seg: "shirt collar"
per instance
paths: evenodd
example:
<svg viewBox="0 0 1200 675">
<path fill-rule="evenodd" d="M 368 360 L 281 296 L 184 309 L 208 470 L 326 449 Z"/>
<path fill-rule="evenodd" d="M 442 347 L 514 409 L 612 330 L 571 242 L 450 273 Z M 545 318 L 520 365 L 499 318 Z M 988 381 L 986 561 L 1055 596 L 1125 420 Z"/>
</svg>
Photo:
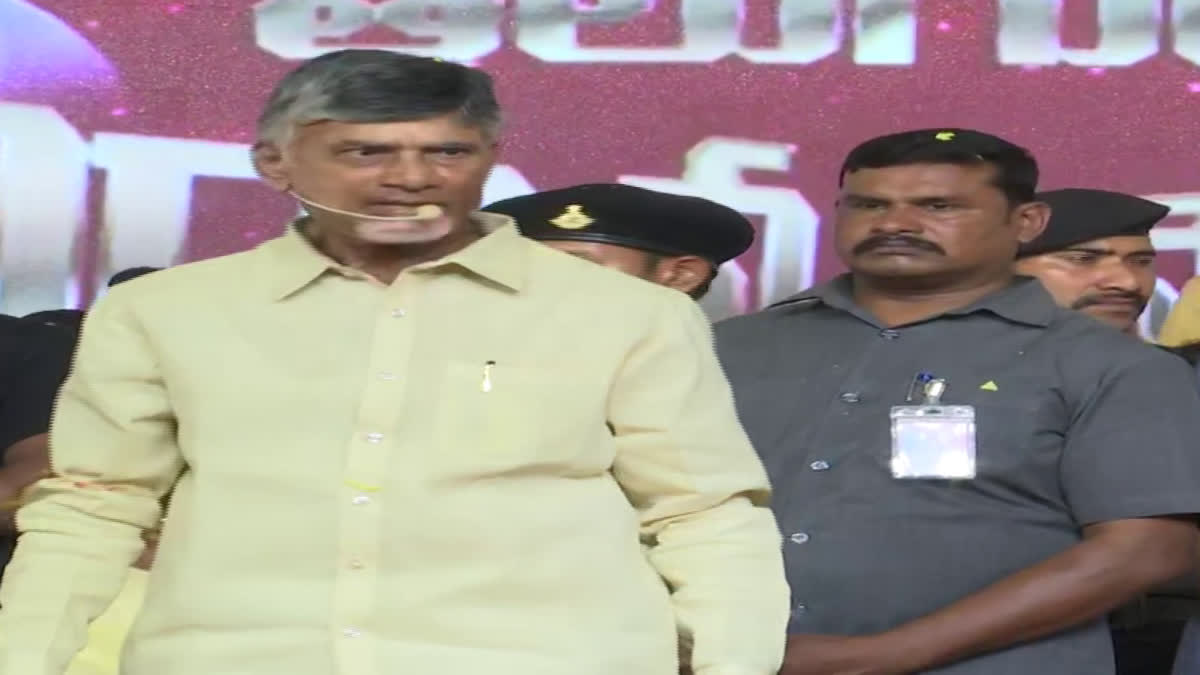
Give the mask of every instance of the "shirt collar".
<svg viewBox="0 0 1200 675">
<path fill-rule="evenodd" d="M 462 249 L 440 259 L 414 266 L 412 271 L 430 271 L 452 269 L 464 269 L 513 291 L 519 291 L 524 288 L 526 277 L 527 240 L 520 236 L 512 219 L 504 215 L 475 211 L 470 218 L 484 231 L 484 236 Z M 328 271 L 351 277 L 363 277 L 362 273 L 335 261 L 317 249 L 299 227 L 305 219 L 301 218 L 289 225 L 285 234 L 263 245 L 267 249 L 266 276 L 271 300 L 281 300 L 302 289 Z"/>
<path fill-rule="evenodd" d="M 439 260 L 419 265 L 415 269 L 439 269 L 449 267 L 464 268 L 479 276 L 499 284 L 513 291 L 520 292 L 525 286 L 528 268 L 527 260 L 532 242 L 520 235 L 514 220 L 506 215 L 478 211 L 472 214 L 472 218 L 484 232 L 485 236 L 468 246 Z"/>
<path fill-rule="evenodd" d="M 942 316 L 964 316 L 982 312 L 991 313 L 1012 322 L 1042 327 L 1050 325 L 1059 309 L 1050 295 L 1034 277 L 1017 276 L 1009 286 L 986 296 L 967 306 L 945 312 Z M 851 274 L 843 274 L 824 284 L 819 285 L 771 305 L 769 309 L 778 307 L 822 304 L 849 313 L 859 315 L 863 313 L 853 298 Z M 940 317 L 932 317 L 928 320 L 933 320 Z"/>
</svg>

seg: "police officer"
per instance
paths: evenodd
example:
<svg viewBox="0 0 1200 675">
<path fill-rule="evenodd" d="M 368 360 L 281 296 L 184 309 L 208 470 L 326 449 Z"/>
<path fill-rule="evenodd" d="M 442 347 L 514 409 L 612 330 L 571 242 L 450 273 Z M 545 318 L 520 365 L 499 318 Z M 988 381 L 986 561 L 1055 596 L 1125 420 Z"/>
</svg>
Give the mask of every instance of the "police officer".
<svg viewBox="0 0 1200 675">
<path fill-rule="evenodd" d="M 659 192 L 622 184 L 586 184 L 522 196 L 496 202 L 482 209 L 514 218 L 522 234 L 574 255 L 686 293 L 698 300 L 706 294 L 721 264 L 740 255 L 750 247 L 754 239 L 754 227 L 739 211 L 705 199 Z"/>
<path fill-rule="evenodd" d="M 1073 188 L 1042 192 L 1036 199 L 1051 206 L 1051 216 L 1044 232 L 1034 240 L 1021 246 L 1016 265 L 1017 273 L 1037 277 L 1060 305 L 1082 311 L 1127 333 L 1137 334 L 1137 320 L 1153 295 L 1156 279 L 1154 264 L 1156 252 L 1149 235 L 1150 230 L 1169 214 L 1169 207 L 1131 195 L 1103 190 Z"/>
<path fill-rule="evenodd" d="M 1037 164 L 1026 151 L 1002 139 L 962 128 L 898 133 L 868 141 L 851 151 L 842 168 L 834 247 L 851 272 L 754 314 L 723 321 L 716 328 L 719 351 L 745 426 L 772 476 L 776 514 L 783 531 L 793 610 L 784 675 L 937 673 L 941 675 L 1113 675 L 1114 664 L 1105 615 L 1116 606 L 1190 569 L 1198 540 L 1193 515 L 1200 510 L 1200 400 L 1192 376 L 1177 358 L 1058 305 L 1037 281 L 1012 273 L 1018 246 L 1039 236 L 1049 210 L 1035 199 Z"/>
</svg>

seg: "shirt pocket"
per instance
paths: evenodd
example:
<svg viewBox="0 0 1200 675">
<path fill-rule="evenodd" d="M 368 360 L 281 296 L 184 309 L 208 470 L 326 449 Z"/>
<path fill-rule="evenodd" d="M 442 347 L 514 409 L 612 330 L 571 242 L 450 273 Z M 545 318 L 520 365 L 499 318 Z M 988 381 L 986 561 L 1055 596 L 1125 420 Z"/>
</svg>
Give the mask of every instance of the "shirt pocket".
<svg viewBox="0 0 1200 675">
<path fill-rule="evenodd" d="M 1010 378 L 1000 383 L 1000 391 L 975 391 L 962 402 L 974 406 L 976 430 L 976 462 L 978 475 L 1022 483 L 1027 481 L 1040 482 L 1042 478 L 1052 479 L 1056 475 L 1062 443 L 1061 424 L 1064 413 L 1061 402 L 1048 383 L 1038 378 Z"/>
<path fill-rule="evenodd" d="M 602 423 L 602 408 L 590 409 L 587 382 L 568 387 L 563 375 L 551 369 L 496 363 L 471 363 L 454 361 L 446 365 L 434 422 L 434 439 L 440 459 L 466 473 L 489 474 L 512 472 L 560 472 L 579 463 L 595 443 L 584 431 Z"/>
</svg>

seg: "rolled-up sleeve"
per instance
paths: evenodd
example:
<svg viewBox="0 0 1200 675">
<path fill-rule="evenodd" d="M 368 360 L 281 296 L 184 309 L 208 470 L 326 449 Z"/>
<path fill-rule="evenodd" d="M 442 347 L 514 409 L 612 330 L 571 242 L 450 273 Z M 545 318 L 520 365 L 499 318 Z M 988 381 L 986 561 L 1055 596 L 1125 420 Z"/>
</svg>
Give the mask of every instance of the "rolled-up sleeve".
<svg viewBox="0 0 1200 675">
<path fill-rule="evenodd" d="M 649 558 L 670 588 L 682 640 L 692 645 L 690 659 L 695 675 L 769 675 L 778 672 L 784 651 L 789 599 L 777 526 L 768 506 L 768 477 L 736 417 L 731 391 L 716 358 L 709 323 L 694 302 L 682 295 L 664 298 L 653 329 L 630 354 L 616 378 L 609 403 L 609 419 L 618 445 L 614 474 L 640 515 L 644 536 L 650 540 Z"/>
<path fill-rule="evenodd" d="M 74 366 L 59 395 L 51 425 L 50 444 L 52 476 L 35 485 L 16 517 L 21 534 L 17 550 L 0 587 L 0 675 L 61 675 L 74 654 L 85 644 L 87 624 L 104 611 L 117 595 L 130 566 L 142 549 L 141 531 L 153 527 L 161 516 L 159 500 L 175 482 L 182 467 L 170 402 L 151 346 L 139 325 L 128 297 L 120 288 L 96 305 L 85 324 Z"/>
</svg>

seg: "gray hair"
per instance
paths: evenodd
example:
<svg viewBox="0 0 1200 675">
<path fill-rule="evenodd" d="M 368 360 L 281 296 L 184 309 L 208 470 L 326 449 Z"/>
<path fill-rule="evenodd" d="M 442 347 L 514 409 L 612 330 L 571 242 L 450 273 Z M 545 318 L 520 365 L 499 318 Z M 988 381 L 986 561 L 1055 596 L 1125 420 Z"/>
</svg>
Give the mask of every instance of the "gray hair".
<svg viewBox="0 0 1200 675">
<path fill-rule="evenodd" d="M 284 145 L 296 126 L 324 120 L 359 123 L 412 121 L 458 113 L 465 125 L 481 129 L 490 140 L 498 134 L 501 121 L 499 105 L 495 97 L 491 77 L 481 70 L 449 62 L 383 50 L 349 49 L 328 53 L 306 62 L 286 75 L 274 89 L 257 123 L 258 141 Z"/>
</svg>

